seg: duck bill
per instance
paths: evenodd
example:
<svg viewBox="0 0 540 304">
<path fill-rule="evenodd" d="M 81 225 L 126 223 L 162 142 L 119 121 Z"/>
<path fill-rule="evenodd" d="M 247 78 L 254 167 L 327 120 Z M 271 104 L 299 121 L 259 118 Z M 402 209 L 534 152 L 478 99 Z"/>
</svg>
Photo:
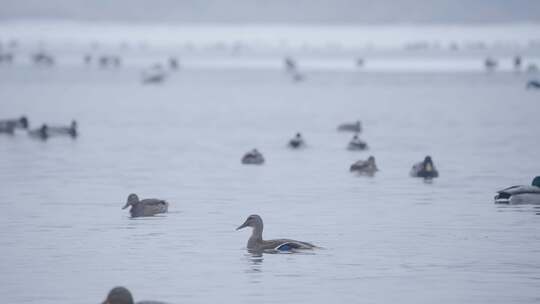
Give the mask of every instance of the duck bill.
<svg viewBox="0 0 540 304">
<path fill-rule="evenodd" d="M 121 208 L 124 209 L 125 209 L 129 207 L 130 205 L 131 204 L 127 203 Z"/>
<path fill-rule="evenodd" d="M 244 228 L 248 226 L 247 223 L 247 221 L 243 223 L 243 224 L 236 228 L 236 230 L 239 230 Z"/>
</svg>

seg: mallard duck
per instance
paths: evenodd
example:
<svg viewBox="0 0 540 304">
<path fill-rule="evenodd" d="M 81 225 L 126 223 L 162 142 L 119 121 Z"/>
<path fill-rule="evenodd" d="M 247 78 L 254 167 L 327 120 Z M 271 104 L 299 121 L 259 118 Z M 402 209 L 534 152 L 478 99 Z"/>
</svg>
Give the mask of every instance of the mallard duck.
<svg viewBox="0 0 540 304">
<path fill-rule="evenodd" d="M 367 143 L 359 139 L 358 134 L 355 134 L 349 143 L 347 148 L 349 149 L 347 150 L 364 150 L 368 148 L 368 147 Z"/>
<path fill-rule="evenodd" d="M 45 140 L 49 137 L 49 135 L 48 126 L 45 124 L 43 124 L 40 128 L 28 131 L 29 136 L 40 139 Z"/>
<path fill-rule="evenodd" d="M 125 209 L 131 206 L 130 213 L 131 217 L 135 217 L 152 216 L 156 214 L 163 213 L 167 213 L 169 204 L 165 200 L 155 199 L 146 199 L 140 200 L 136 194 L 130 194 L 127 199 L 126 203 L 122 209 Z"/>
<path fill-rule="evenodd" d="M 360 133 L 362 130 L 361 122 L 359 121 L 354 122 L 356 123 L 345 123 L 338 126 L 337 129 L 339 131 L 351 131 L 356 133 Z"/>
<path fill-rule="evenodd" d="M 536 80 L 531 80 L 527 82 L 526 88 L 529 89 L 540 89 L 540 81 Z"/>
<path fill-rule="evenodd" d="M 439 176 L 438 172 L 434 165 L 431 157 L 430 156 L 426 156 L 424 160 L 422 162 L 416 163 L 411 169 L 410 174 L 412 177 L 431 178 L 435 178 Z"/>
<path fill-rule="evenodd" d="M 252 233 L 247 243 L 247 249 L 252 252 L 266 252 L 270 253 L 281 252 L 293 252 L 297 250 L 318 248 L 316 246 L 307 242 L 298 241 L 289 239 L 285 239 L 263 240 L 262 234 L 264 225 L 262 219 L 259 215 L 250 215 L 243 224 L 239 226 L 236 230 L 239 230 L 248 227 L 252 227 Z"/>
<path fill-rule="evenodd" d="M 127 288 L 119 286 L 114 288 L 108 293 L 107 298 L 101 303 L 104 304 L 133 304 L 135 303 L 133 299 L 133 297 L 131 293 Z M 141 301 L 136 303 L 137 304 L 165 304 L 164 302 L 150 301 Z"/>
<path fill-rule="evenodd" d="M 4 133 L 12 135 L 15 133 L 15 125 L 12 123 L 1 123 L 0 126 L 0 133 Z"/>
<path fill-rule="evenodd" d="M 7 127 L 9 128 L 13 128 L 28 129 L 29 123 L 28 125 L 28 120 L 26 116 L 21 116 L 20 118 L 16 119 L 10 119 L 0 120 L 0 129 Z"/>
<path fill-rule="evenodd" d="M 263 156 L 257 149 L 253 149 L 253 150 L 247 153 L 242 157 L 241 162 L 244 164 L 249 164 L 260 165 L 264 163 L 266 161 L 265 160 Z"/>
<path fill-rule="evenodd" d="M 369 156 L 367 160 L 360 160 L 356 162 L 350 166 L 350 171 L 352 172 L 356 172 L 360 174 L 370 175 L 374 175 L 378 170 L 377 165 L 376 167 L 375 159 L 373 156 Z"/>
<path fill-rule="evenodd" d="M 514 204 L 540 204 L 540 176 L 536 176 L 532 181 L 531 185 L 518 185 L 509 187 L 498 191 L 494 198 L 495 203 Z"/>
<path fill-rule="evenodd" d="M 49 135 L 69 135 L 74 138 L 78 136 L 77 127 L 77 123 L 74 119 L 69 126 L 50 126 L 48 127 L 48 131 Z"/>
<path fill-rule="evenodd" d="M 295 137 L 290 140 L 288 144 L 290 148 L 300 148 L 306 145 L 303 139 L 301 134 L 300 133 L 296 133 Z"/>
</svg>

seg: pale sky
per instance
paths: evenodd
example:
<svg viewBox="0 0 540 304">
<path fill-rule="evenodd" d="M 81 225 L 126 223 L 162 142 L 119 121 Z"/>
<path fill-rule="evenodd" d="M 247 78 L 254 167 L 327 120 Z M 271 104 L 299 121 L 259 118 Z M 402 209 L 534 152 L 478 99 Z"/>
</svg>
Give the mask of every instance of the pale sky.
<svg viewBox="0 0 540 304">
<path fill-rule="evenodd" d="M 405 23 L 488 23 L 521 22 L 540 22 L 540 0 L 358 0 L 186 0 L 0 0 L 0 20 L 39 19 L 66 19 L 71 20 L 164 23 L 258 23 L 357 24 Z"/>
</svg>

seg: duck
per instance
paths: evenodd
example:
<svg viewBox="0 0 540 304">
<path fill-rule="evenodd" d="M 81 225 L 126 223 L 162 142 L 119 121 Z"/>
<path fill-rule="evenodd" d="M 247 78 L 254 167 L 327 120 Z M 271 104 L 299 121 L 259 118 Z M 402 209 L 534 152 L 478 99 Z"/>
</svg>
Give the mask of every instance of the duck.
<svg viewBox="0 0 540 304">
<path fill-rule="evenodd" d="M 265 161 L 265 160 L 263 156 L 257 149 L 253 149 L 244 155 L 241 160 L 242 164 L 262 165 Z"/>
<path fill-rule="evenodd" d="M 284 63 L 286 71 L 290 72 L 292 71 L 296 71 L 297 67 L 297 65 L 294 59 L 290 57 L 285 57 L 284 59 Z"/>
<path fill-rule="evenodd" d="M 251 252 L 265 252 L 269 253 L 290 252 L 294 252 L 298 250 L 306 250 L 318 248 L 318 247 L 311 243 L 289 239 L 285 239 L 263 240 L 262 234 L 264 226 L 262 218 L 258 215 L 254 214 L 248 217 L 243 224 L 235 229 L 238 230 L 248 227 L 252 227 L 252 233 L 247 243 L 247 249 Z"/>
<path fill-rule="evenodd" d="M 68 126 L 49 126 L 48 129 L 50 135 L 69 135 L 73 138 L 77 137 L 78 134 L 77 129 L 77 122 L 74 120 L 72 120 L 70 125 Z"/>
<path fill-rule="evenodd" d="M 173 70 L 177 70 L 179 68 L 179 64 L 177 59 L 174 57 L 170 57 L 168 60 L 168 64 L 170 69 Z"/>
<path fill-rule="evenodd" d="M 3 123 L 1 124 L 0 125 L 0 133 L 8 134 L 13 135 L 15 131 L 15 127 L 14 124 L 10 123 Z"/>
<path fill-rule="evenodd" d="M 120 286 L 112 288 L 106 298 L 101 304 L 135 304 L 134 300 L 132 294 L 127 288 Z M 164 302 L 152 301 L 140 301 L 135 303 L 137 304 L 165 304 Z"/>
<path fill-rule="evenodd" d="M 288 144 L 290 148 L 300 148 L 305 146 L 305 143 L 303 138 L 302 137 L 301 133 L 296 133 L 295 137 L 290 140 Z"/>
<path fill-rule="evenodd" d="M 367 143 L 359 139 L 358 134 L 355 134 L 349 143 L 347 148 L 349 149 L 347 150 L 364 150 L 368 148 L 368 147 Z"/>
<path fill-rule="evenodd" d="M 28 120 L 26 116 L 21 116 L 20 118 L 14 119 L 8 119 L 0 120 L 0 129 L 3 128 L 11 128 L 9 127 L 24 129 L 28 129 L 29 125 Z"/>
<path fill-rule="evenodd" d="M 516 70 L 520 70 L 521 68 L 522 63 L 522 59 L 520 55 L 516 55 L 513 60 L 514 69 Z"/>
<path fill-rule="evenodd" d="M 354 163 L 350 166 L 350 172 L 356 172 L 360 174 L 373 176 L 378 170 L 375 160 L 374 156 L 369 156 L 367 160 L 360 160 Z"/>
<path fill-rule="evenodd" d="M 431 178 L 436 178 L 440 175 L 439 174 L 433 163 L 432 159 L 430 156 L 426 156 L 424 160 L 421 162 L 414 164 L 412 168 L 411 169 L 410 174 L 412 177 Z"/>
<path fill-rule="evenodd" d="M 142 76 L 142 80 L 143 84 L 156 84 L 164 82 L 167 78 L 168 75 L 165 71 L 161 64 L 155 64 L 155 65 L 150 68 L 150 69 L 143 71 Z"/>
<path fill-rule="evenodd" d="M 164 200 L 156 199 L 147 199 L 139 200 L 139 197 L 133 193 L 128 196 L 126 204 L 121 209 L 125 209 L 131 206 L 130 213 L 132 217 L 138 217 L 151 216 L 162 213 L 166 213 L 168 210 L 168 202 Z"/>
<path fill-rule="evenodd" d="M 532 181 L 531 185 L 518 185 L 509 187 L 498 191 L 494 198 L 495 203 L 512 204 L 531 204 L 540 205 L 540 176 L 536 176 Z"/>
<path fill-rule="evenodd" d="M 55 60 L 54 60 L 53 56 L 44 52 L 39 52 L 32 55 L 32 60 L 34 63 L 34 64 L 42 66 L 50 66 L 54 65 Z"/>
<path fill-rule="evenodd" d="M 29 136 L 31 137 L 40 139 L 45 140 L 49 137 L 50 134 L 49 133 L 48 126 L 45 124 L 43 124 L 40 128 L 28 131 Z"/>
<path fill-rule="evenodd" d="M 359 120 L 353 123 L 345 123 L 338 126 L 337 129 L 339 131 L 351 131 L 356 133 L 360 133 L 362 130 L 361 122 Z"/>
<path fill-rule="evenodd" d="M 531 80 L 527 82 L 526 88 L 529 89 L 540 89 L 540 81 L 536 80 Z"/>
<path fill-rule="evenodd" d="M 484 60 L 484 65 L 486 69 L 486 70 L 491 71 L 497 68 L 498 64 L 498 62 L 493 58 L 489 57 Z"/>
</svg>

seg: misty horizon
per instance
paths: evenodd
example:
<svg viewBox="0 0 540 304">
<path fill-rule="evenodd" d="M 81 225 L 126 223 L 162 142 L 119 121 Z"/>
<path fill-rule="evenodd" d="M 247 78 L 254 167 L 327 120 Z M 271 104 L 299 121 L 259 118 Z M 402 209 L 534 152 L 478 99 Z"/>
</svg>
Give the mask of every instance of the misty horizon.
<svg viewBox="0 0 540 304">
<path fill-rule="evenodd" d="M 179 1 L 165 0 L 154 2 L 139 0 L 128 1 L 122 0 L 111 3 L 104 1 L 62 0 L 40 1 L 32 0 L 22 1 L 0 0 L 2 7 L 0 14 L 0 21 L 27 20 L 66 20 L 100 22 L 153 23 L 219 23 L 231 24 L 254 23 L 277 24 L 322 24 L 326 25 L 361 24 L 391 24 L 402 23 L 425 24 L 446 24 L 469 23 L 475 24 L 496 23 L 540 22 L 540 2 L 531 0 L 507 1 L 476 0 L 472 3 L 464 1 L 438 0 L 434 1 L 418 0 L 392 1 L 388 0 L 373 2 L 365 0 L 356 1 L 350 0 L 332 0 L 297 1 L 293 3 L 283 0 L 268 2 L 261 0 L 236 0 L 233 5 L 226 1 L 204 0 L 200 1 L 186 0 Z"/>
</svg>

